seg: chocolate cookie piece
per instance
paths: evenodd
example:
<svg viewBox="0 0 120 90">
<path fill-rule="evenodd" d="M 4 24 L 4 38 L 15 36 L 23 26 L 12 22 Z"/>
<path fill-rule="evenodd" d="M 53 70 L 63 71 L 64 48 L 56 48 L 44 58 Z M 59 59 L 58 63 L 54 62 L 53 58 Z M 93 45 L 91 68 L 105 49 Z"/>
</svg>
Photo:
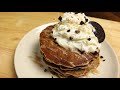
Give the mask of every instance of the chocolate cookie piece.
<svg viewBox="0 0 120 90">
<path fill-rule="evenodd" d="M 101 25 L 96 22 L 92 21 L 88 22 L 97 30 L 94 32 L 95 35 L 98 39 L 99 43 L 102 43 L 105 39 L 105 34 L 104 30 Z"/>
</svg>

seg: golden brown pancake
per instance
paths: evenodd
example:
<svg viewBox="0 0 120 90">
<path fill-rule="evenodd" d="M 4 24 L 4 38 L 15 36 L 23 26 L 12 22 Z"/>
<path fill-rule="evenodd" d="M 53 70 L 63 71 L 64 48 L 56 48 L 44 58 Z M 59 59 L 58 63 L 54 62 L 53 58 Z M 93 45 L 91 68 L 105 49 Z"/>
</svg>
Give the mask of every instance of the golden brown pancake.
<svg viewBox="0 0 120 90">
<path fill-rule="evenodd" d="M 66 49 L 58 45 L 55 40 L 52 36 L 52 28 L 53 30 L 54 26 L 49 26 L 40 33 L 40 52 L 43 54 L 45 63 L 47 64 L 51 71 L 56 73 L 58 75 L 56 76 L 65 77 L 71 77 L 71 76 L 79 78 L 78 77 L 86 76 L 85 75 L 92 69 L 94 69 L 98 67 L 99 63 L 99 53 L 85 53 L 85 52 L 83 53 L 79 52 L 79 54 L 75 52 L 71 52 L 70 50 L 66 50 Z"/>
<path fill-rule="evenodd" d="M 96 59 L 90 62 L 89 65 L 86 66 L 81 68 L 82 67 L 77 67 L 77 69 L 75 68 L 71 68 L 61 69 L 61 66 L 56 65 L 48 62 L 44 59 L 43 58 L 44 61 L 48 66 L 49 67 L 56 73 L 63 77 L 67 77 L 72 76 L 79 78 L 77 77 L 85 76 L 90 70 L 95 69 L 98 67 L 99 63 L 100 63 L 98 59 Z M 65 68 L 65 67 L 64 66 L 64 68 Z"/>
<path fill-rule="evenodd" d="M 52 34 L 52 28 L 53 30 L 54 26 L 49 26 L 40 33 L 40 49 L 43 54 L 44 54 L 45 58 L 48 62 L 54 63 L 54 64 L 63 66 L 71 68 L 73 68 L 77 66 L 82 66 L 86 65 L 95 58 L 97 58 L 94 56 L 100 56 L 98 55 L 99 54 L 95 55 L 91 53 L 82 53 L 84 54 L 78 53 L 80 54 L 73 52 L 69 51 L 62 47 L 57 44 L 51 34 Z"/>
</svg>

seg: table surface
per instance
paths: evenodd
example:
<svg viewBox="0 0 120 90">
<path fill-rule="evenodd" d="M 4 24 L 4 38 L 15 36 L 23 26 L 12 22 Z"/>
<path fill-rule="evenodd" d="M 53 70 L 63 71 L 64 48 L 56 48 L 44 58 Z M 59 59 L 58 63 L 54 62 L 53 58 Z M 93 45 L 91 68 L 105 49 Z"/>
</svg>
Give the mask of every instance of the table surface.
<svg viewBox="0 0 120 90">
<path fill-rule="evenodd" d="M 44 24 L 58 21 L 57 17 L 58 18 L 63 13 L 57 12 L 0 12 L 0 78 L 16 78 L 17 76 L 15 72 L 14 65 L 14 56 L 15 50 L 19 42 L 26 33 L 27 33 L 36 27 Z M 118 22 L 102 19 L 90 17 L 93 20 L 100 23 L 103 27 L 105 31 L 106 35 L 106 40 L 108 41 L 115 51 L 117 56 L 118 56 L 119 62 L 120 60 L 120 26 L 120 22 Z"/>
</svg>

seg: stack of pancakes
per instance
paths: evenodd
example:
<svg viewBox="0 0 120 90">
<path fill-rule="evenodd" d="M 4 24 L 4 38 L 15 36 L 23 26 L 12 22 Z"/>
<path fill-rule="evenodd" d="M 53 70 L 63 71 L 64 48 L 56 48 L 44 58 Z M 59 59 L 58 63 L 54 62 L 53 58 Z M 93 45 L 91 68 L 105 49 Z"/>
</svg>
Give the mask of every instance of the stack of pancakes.
<svg viewBox="0 0 120 90">
<path fill-rule="evenodd" d="M 98 67 L 99 63 L 99 51 L 98 53 L 94 52 L 96 53 L 88 53 L 79 51 L 79 53 L 73 52 L 69 51 L 71 50 L 66 50 L 66 49 L 62 47 L 57 44 L 55 39 L 52 36 L 52 32 L 53 34 L 52 29 L 55 27 L 53 26 L 49 26 L 40 33 L 40 52 L 42 53 L 44 62 L 47 64 L 51 72 L 55 74 L 59 77 L 66 77 L 64 78 L 74 77 L 78 78 L 84 76 L 86 76 L 92 69 L 96 69 Z"/>
</svg>

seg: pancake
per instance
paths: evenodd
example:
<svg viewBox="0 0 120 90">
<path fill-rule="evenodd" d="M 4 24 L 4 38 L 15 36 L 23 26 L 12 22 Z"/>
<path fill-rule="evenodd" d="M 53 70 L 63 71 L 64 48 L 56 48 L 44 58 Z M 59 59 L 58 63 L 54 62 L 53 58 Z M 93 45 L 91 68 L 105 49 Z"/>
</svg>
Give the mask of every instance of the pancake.
<svg viewBox="0 0 120 90">
<path fill-rule="evenodd" d="M 55 74 L 59 77 L 65 78 L 66 77 L 76 77 L 76 78 L 84 76 L 88 74 L 90 70 L 97 68 L 99 64 L 99 53 L 85 53 L 85 52 L 83 53 L 79 52 L 79 54 L 75 52 L 71 52 L 70 50 L 66 50 L 66 49 L 58 45 L 55 40 L 52 36 L 52 29 L 55 27 L 53 26 L 49 26 L 43 30 L 40 34 L 40 51 L 42 55 L 43 53 L 43 60 L 48 66 L 51 72 Z"/>
<path fill-rule="evenodd" d="M 100 63 L 99 57 L 98 59 L 95 59 L 89 63 L 89 64 L 85 66 L 81 66 L 72 68 L 65 67 L 53 64 L 54 63 L 50 63 L 45 60 L 45 58 L 43 58 L 43 61 L 50 67 L 57 68 L 64 71 L 69 70 L 76 70 L 90 68 L 88 69 L 93 69 L 98 67 Z"/>
<path fill-rule="evenodd" d="M 83 68 L 84 67 L 80 68 L 82 67 L 77 67 L 77 69 L 75 68 L 69 68 L 63 67 L 66 69 L 62 69 L 60 68 L 64 66 L 59 66 L 52 63 L 47 62 L 45 59 L 46 58 L 43 59 L 44 61 L 53 72 L 56 72 L 54 73 L 58 75 L 57 76 L 65 77 L 69 77 L 72 76 L 78 78 L 79 77 L 86 76 L 89 72 L 89 71 L 97 68 L 99 64 L 100 64 L 99 59 L 95 59 L 88 64 L 90 65 L 88 65 Z"/>
<path fill-rule="evenodd" d="M 66 49 L 60 46 L 56 43 L 54 38 L 53 38 L 51 34 L 52 34 L 52 28 L 53 30 L 54 26 L 48 26 L 47 28 L 43 30 L 40 34 L 40 50 L 43 54 L 46 61 L 52 63 L 56 65 L 65 66 L 63 67 L 73 68 L 79 66 L 84 66 L 89 64 L 92 60 L 97 58 L 99 55 L 99 54 L 98 52 L 95 56 L 93 53 L 79 53 L 79 54 L 75 52 L 71 52 L 70 50 L 66 50 Z"/>
<path fill-rule="evenodd" d="M 57 69 L 50 67 L 52 70 L 53 71 L 58 75 L 62 76 L 63 77 L 70 77 L 71 76 L 77 78 L 84 76 L 88 74 L 90 70 L 88 69 L 82 69 L 69 71 L 61 71 L 58 69 Z"/>
</svg>

